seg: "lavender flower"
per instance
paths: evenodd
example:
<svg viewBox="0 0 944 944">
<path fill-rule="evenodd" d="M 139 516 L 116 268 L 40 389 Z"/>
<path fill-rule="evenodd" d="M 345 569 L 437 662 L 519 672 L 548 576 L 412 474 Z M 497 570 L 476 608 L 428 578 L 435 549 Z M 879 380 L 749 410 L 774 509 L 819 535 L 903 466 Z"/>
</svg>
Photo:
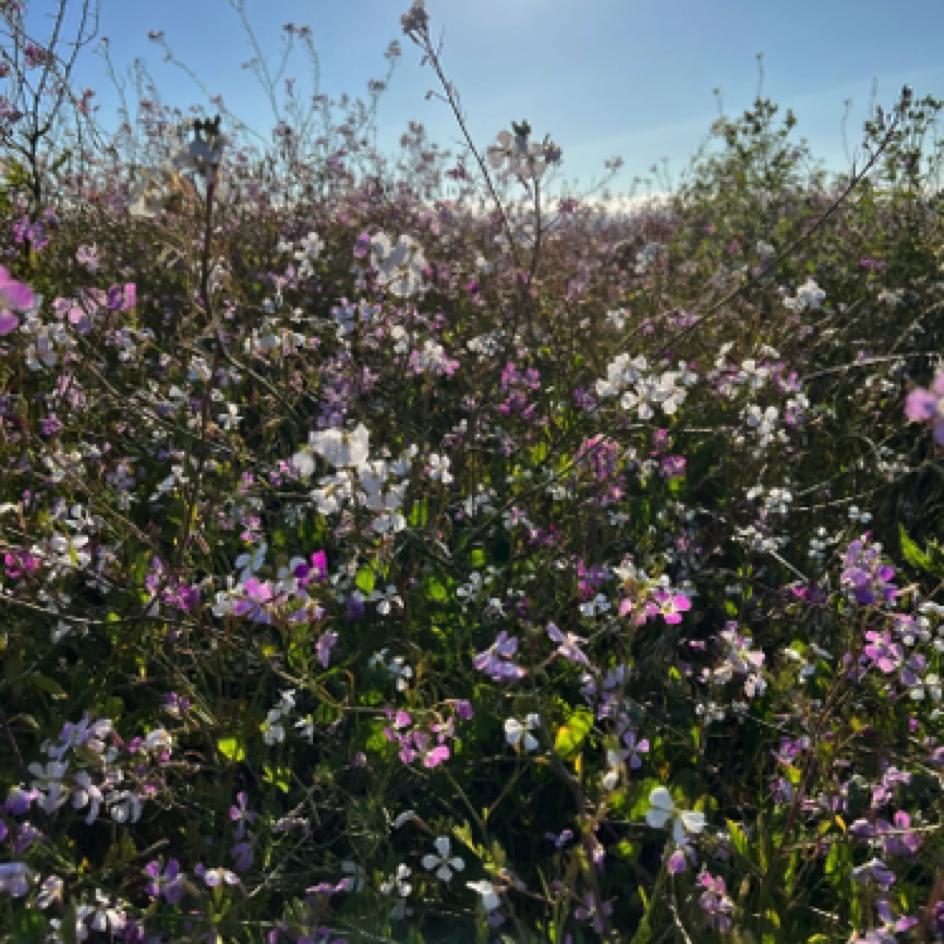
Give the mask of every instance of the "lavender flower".
<svg viewBox="0 0 944 944">
<path fill-rule="evenodd" d="M 935 377 L 930 389 L 918 388 L 911 392 L 906 400 L 905 412 L 908 419 L 913 422 L 928 422 L 932 427 L 934 439 L 939 445 L 944 446 L 944 370 Z"/>
</svg>

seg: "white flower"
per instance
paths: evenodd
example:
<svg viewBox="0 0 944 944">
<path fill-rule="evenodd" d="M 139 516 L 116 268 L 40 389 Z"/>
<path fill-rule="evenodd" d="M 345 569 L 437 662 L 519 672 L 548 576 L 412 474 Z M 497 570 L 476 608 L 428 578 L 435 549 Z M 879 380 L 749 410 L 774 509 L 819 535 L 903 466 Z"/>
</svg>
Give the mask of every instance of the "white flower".
<svg viewBox="0 0 944 944">
<path fill-rule="evenodd" d="M 476 597 L 479 591 L 484 585 L 482 576 L 479 572 L 473 571 L 469 576 L 469 583 L 461 586 L 457 588 L 456 592 L 458 596 L 463 598 L 467 597 L 471 598 Z"/>
<path fill-rule="evenodd" d="M 500 905 L 500 898 L 491 882 L 484 880 L 476 882 L 466 882 L 467 886 L 482 896 L 483 904 L 487 912 L 491 912 L 497 909 Z"/>
<path fill-rule="evenodd" d="M 352 433 L 335 428 L 309 434 L 309 447 L 325 458 L 336 468 L 361 466 L 367 460 L 369 432 L 362 422 Z"/>
<path fill-rule="evenodd" d="M 408 684 L 407 680 L 413 676 L 413 669 L 405 663 L 403 656 L 396 656 L 387 666 L 388 671 L 397 679 L 396 686 L 398 690 L 403 691 L 407 688 Z"/>
<path fill-rule="evenodd" d="M 313 742 L 314 726 L 314 721 L 311 715 L 308 715 L 295 723 L 295 727 L 300 729 L 300 735 L 311 743 Z"/>
<path fill-rule="evenodd" d="M 910 698 L 915 701 L 921 701 L 925 698 L 925 689 L 934 702 L 940 702 L 942 697 L 942 688 L 939 676 L 935 673 L 929 673 L 923 681 L 919 681 L 909 689 Z"/>
<path fill-rule="evenodd" d="M 407 907 L 405 898 L 412 892 L 412 886 L 408 880 L 412 870 L 402 862 L 394 875 L 380 886 L 380 893 L 389 896 L 394 890 L 402 897 L 396 903 L 390 913 L 390 917 L 394 920 L 401 920 L 405 917 L 412 914 L 413 910 Z"/>
<path fill-rule="evenodd" d="M 172 164 L 182 170 L 193 170 L 203 173 L 209 171 L 210 166 L 220 164 L 221 152 L 212 148 L 204 141 L 198 138 L 186 148 L 177 153 L 172 159 Z"/>
<path fill-rule="evenodd" d="M 391 603 L 403 607 L 403 601 L 397 592 L 397 588 L 392 585 L 388 585 L 385 591 L 376 590 L 368 598 L 369 601 L 374 602 L 379 601 L 377 608 L 378 613 L 385 615 L 389 614 L 391 610 Z"/>
<path fill-rule="evenodd" d="M 449 858 L 451 847 L 449 837 L 440 837 L 435 840 L 434 845 L 438 854 L 428 854 L 422 858 L 422 865 L 429 870 L 436 870 L 436 875 L 442 882 L 447 882 L 452 878 L 453 870 L 461 872 L 464 868 L 464 861 L 457 857 Z"/>
<path fill-rule="evenodd" d="M 54 875 L 50 875 L 42 884 L 35 900 L 36 907 L 40 909 L 44 909 L 54 902 L 62 902 L 63 898 L 63 890 L 64 884 L 62 879 Z"/>
<path fill-rule="evenodd" d="M 517 748 L 524 738 L 524 748 L 526 752 L 534 751 L 539 746 L 539 742 L 528 732 L 540 726 L 540 717 L 535 713 L 530 713 L 523 723 L 514 718 L 507 719 L 504 726 L 508 743 Z"/>
<path fill-rule="evenodd" d="M 622 330 L 625 324 L 625 309 L 617 309 L 607 313 L 606 318 L 609 323 L 618 330 Z"/>
<path fill-rule="evenodd" d="M 820 304 L 827 294 L 816 284 L 812 278 L 808 278 L 806 283 L 798 289 L 796 299 L 784 299 L 784 306 L 792 310 L 803 311 L 808 307 L 813 310 L 820 309 Z"/>
<path fill-rule="evenodd" d="M 429 472 L 430 477 L 434 480 L 441 480 L 444 484 L 448 484 L 453 481 L 453 477 L 449 471 L 450 461 L 448 457 L 435 454 L 431 454 L 429 461 L 430 465 Z"/>
<path fill-rule="evenodd" d="M 296 689 L 290 689 L 284 690 L 280 693 L 280 704 L 277 706 L 280 711 L 285 714 L 289 713 L 296 706 L 295 697 L 294 699 Z"/>
<path fill-rule="evenodd" d="M 276 708 L 269 711 L 266 721 L 262 724 L 262 730 L 265 743 L 270 746 L 285 740 L 285 727 L 278 723 L 281 718 L 281 713 Z"/>
<path fill-rule="evenodd" d="M 371 266 L 379 272 L 379 284 L 396 296 L 407 297 L 418 291 L 423 291 L 422 278 L 422 271 L 426 266 L 422 248 L 416 240 L 407 235 L 401 235 L 395 245 L 387 234 L 379 233 L 371 241 L 372 251 L 370 260 Z"/>
<path fill-rule="evenodd" d="M 91 806 L 86 820 L 87 825 L 91 825 L 97 818 L 103 799 L 103 795 L 97 785 L 94 784 L 87 772 L 83 771 L 76 774 L 74 778 L 76 785 L 73 790 L 73 805 L 76 810 L 82 809 L 87 805 Z"/>
<path fill-rule="evenodd" d="M 117 823 L 136 822 L 140 819 L 141 811 L 141 805 L 140 798 L 130 790 L 112 792 L 108 799 L 112 819 Z"/>
<path fill-rule="evenodd" d="M 597 594 L 595 598 L 580 605 L 579 609 L 582 615 L 592 618 L 599 612 L 604 612 L 610 609 L 610 604 L 604 594 Z"/>
<path fill-rule="evenodd" d="M 737 376 L 738 382 L 748 384 L 752 390 L 758 390 L 764 386 L 770 371 L 768 367 L 758 367 L 755 359 L 748 359 L 743 362 Z"/>
<path fill-rule="evenodd" d="M 172 750 L 173 744 L 171 735 L 164 728 L 158 728 L 148 734 L 145 741 L 146 747 L 149 752 L 154 751 L 159 751 L 163 753 L 168 753 Z"/>
<path fill-rule="evenodd" d="M 671 821 L 674 841 L 680 844 L 686 840 L 686 832 L 698 834 L 706 827 L 704 813 L 693 811 L 685 811 L 677 809 L 669 791 L 663 787 L 657 787 L 651 792 L 649 800 L 651 806 L 646 815 L 647 823 L 654 828 L 661 828 Z"/>
<path fill-rule="evenodd" d="M 62 780 L 69 764 L 55 761 L 50 761 L 44 766 L 38 763 L 31 763 L 28 768 L 34 779 L 32 786 L 44 794 L 43 808 L 46 813 L 50 814 L 66 801 L 69 793 L 63 788 Z"/>
<path fill-rule="evenodd" d="M 237 405 L 232 403 L 227 403 L 227 412 L 218 415 L 217 419 L 220 425 L 227 431 L 237 429 L 241 418 L 239 414 Z"/>
<path fill-rule="evenodd" d="M 307 259 L 316 259 L 325 245 L 324 241 L 314 232 L 310 232 L 307 236 L 303 237 L 300 242 L 301 249 L 295 253 L 295 258 L 300 261 Z"/>
<path fill-rule="evenodd" d="M 388 650 L 385 648 L 373 654 L 368 661 L 368 668 L 372 668 L 378 665 L 385 665 L 386 655 Z"/>
</svg>

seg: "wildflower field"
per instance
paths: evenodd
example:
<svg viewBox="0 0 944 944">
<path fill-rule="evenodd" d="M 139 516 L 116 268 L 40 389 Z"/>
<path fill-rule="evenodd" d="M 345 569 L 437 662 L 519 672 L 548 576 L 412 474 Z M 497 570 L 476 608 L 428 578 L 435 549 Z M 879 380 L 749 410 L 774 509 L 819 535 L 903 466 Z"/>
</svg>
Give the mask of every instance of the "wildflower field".
<svg viewBox="0 0 944 944">
<path fill-rule="evenodd" d="M 186 124 L 180 111 L 146 100 L 113 141 L 94 135 L 86 95 L 72 94 L 56 50 L 25 35 L 21 3 L 4 0 L 0 60 L 0 255 L 0 940 L 11 942 L 565 944 L 883 944 L 944 941 L 944 527 L 944 229 L 927 137 L 944 102 L 905 89 L 868 121 L 850 173 L 829 181 L 791 136 L 797 118 L 759 97 L 739 119 L 719 119 L 685 182 L 665 204 L 614 220 L 578 198 L 548 200 L 543 187 L 567 149 L 518 122 L 451 163 L 411 125 L 399 176 L 361 140 L 372 113 L 361 103 L 315 144 L 284 122 L 261 157 L 228 113 Z M 401 19 L 465 135 L 463 115 L 420 0 Z M 311 48 L 310 31 L 288 24 L 290 38 Z M 60 96 L 36 95 L 41 75 Z"/>
</svg>

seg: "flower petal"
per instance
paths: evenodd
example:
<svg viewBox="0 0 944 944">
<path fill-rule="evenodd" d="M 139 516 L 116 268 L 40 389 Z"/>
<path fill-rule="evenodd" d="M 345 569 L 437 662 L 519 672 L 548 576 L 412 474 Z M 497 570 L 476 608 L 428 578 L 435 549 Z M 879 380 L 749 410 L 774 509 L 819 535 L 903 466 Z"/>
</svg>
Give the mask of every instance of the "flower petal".
<svg viewBox="0 0 944 944">
<path fill-rule="evenodd" d="M 646 816 L 647 823 L 654 828 L 662 828 L 665 824 L 672 816 L 670 812 L 659 809 L 653 808 L 647 811 Z"/>
<path fill-rule="evenodd" d="M 675 804 L 671 794 L 665 787 L 658 787 L 651 792 L 649 800 L 651 806 L 669 813 L 673 813 L 675 809 Z"/>
</svg>

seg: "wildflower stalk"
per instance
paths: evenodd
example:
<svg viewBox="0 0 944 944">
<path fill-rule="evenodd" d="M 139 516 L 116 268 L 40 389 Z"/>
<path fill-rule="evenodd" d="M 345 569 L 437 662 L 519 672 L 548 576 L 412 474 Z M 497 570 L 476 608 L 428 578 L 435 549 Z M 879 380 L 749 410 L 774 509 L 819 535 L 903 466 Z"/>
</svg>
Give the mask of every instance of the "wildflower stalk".
<svg viewBox="0 0 944 944">
<path fill-rule="evenodd" d="M 472 140 L 458 106 L 453 86 L 445 76 L 438 57 L 430 41 L 425 12 L 420 3 L 419 7 L 422 17 L 414 21 L 410 29 L 404 24 L 405 31 L 425 52 L 422 64 L 430 61 L 446 93 L 447 99 L 430 91 L 427 97 L 434 95 L 449 104 L 464 136 L 480 168 L 491 196 L 498 209 L 516 270 L 520 270 L 521 266 L 516 245 L 505 210 L 496 192 L 487 168 Z M 524 285 L 518 282 L 518 307 L 515 313 L 514 328 L 510 333 L 509 343 L 513 343 L 521 308 L 524 303 L 523 295 Z M 412 13 L 418 8 L 415 3 Z"/>
<path fill-rule="evenodd" d="M 179 567 L 190 541 L 190 536 L 198 510 L 201 485 L 208 452 L 208 440 L 210 397 L 213 382 L 220 365 L 221 350 L 218 345 L 214 350 L 210 376 L 205 385 L 201 406 L 201 426 L 197 472 L 188 498 L 185 503 L 186 510 L 177 549 L 175 568 Z M 204 232 L 201 266 L 201 293 L 206 317 L 212 325 L 213 319 L 211 294 L 209 286 L 213 203 L 218 171 L 218 166 L 214 164 L 208 169 Z"/>
</svg>

